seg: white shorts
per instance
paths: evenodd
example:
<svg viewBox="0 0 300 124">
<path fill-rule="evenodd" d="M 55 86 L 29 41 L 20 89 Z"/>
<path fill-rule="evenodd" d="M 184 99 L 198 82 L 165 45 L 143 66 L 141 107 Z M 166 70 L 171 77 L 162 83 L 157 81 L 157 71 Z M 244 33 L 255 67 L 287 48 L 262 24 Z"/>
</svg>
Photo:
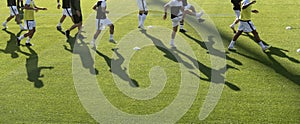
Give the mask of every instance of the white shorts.
<svg viewBox="0 0 300 124">
<path fill-rule="evenodd" d="M 113 23 L 107 18 L 105 19 L 96 19 L 96 29 L 99 30 L 104 30 L 105 28 L 105 26 L 110 25 Z"/>
<path fill-rule="evenodd" d="M 71 17 L 72 16 L 71 9 L 72 8 L 64 8 L 61 10 L 63 10 L 62 14 L 66 16 L 70 16 Z"/>
<path fill-rule="evenodd" d="M 139 8 L 139 10 L 148 11 L 147 7 L 146 0 L 137 0 L 137 4 Z"/>
<path fill-rule="evenodd" d="M 172 19 L 172 26 L 174 27 L 178 26 L 181 20 L 182 20 L 182 16 L 179 16 Z"/>
<path fill-rule="evenodd" d="M 254 24 L 250 21 L 240 21 L 239 24 L 240 22 L 238 29 L 240 31 L 247 32 L 251 32 L 257 29 L 255 28 Z"/>
<path fill-rule="evenodd" d="M 18 10 L 16 6 L 9 6 L 10 11 L 10 15 L 13 16 L 18 15 L 19 14 Z"/>
<path fill-rule="evenodd" d="M 234 10 L 235 12 L 236 18 L 239 18 L 240 14 L 240 10 Z"/>
<path fill-rule="evenodd" d="M 186 4 L 188 5 L 184 7 L 184 11 L 189 10 L 190 9 L 192 5 L 190 4 Z"/>
<path fill-rule="evenodd" d="M 36 21 L 32 20 L 25 20 L 25 22 L 24 22 L 26 26 L 25 30 L 26 29 L 31 30 L 36 27 Z"/>
</svg>

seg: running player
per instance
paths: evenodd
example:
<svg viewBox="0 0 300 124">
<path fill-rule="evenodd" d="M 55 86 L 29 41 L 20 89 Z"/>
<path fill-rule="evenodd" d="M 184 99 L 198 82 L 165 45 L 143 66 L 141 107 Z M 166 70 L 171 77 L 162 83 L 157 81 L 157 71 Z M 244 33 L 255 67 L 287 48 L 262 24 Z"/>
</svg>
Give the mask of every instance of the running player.
<svg viewBox="0 0 300 124">
<path fill-rule="evenodd" d="M 4 28 L 5 29 L 7 28 L 7 24 L 12 18 L 16 17 L 17 24 L 19 25 L 21 30 L 22 30 L 24 29 L 20 20 L 19 12 L 18 11 L 17 7 L 16 0 L 7 0 L 7 6 L 9 7 L 10 11 L 10 15 L 2 24 L 2 25 Z"/>
<path fill-rule="evenodd" d="M 138 28 L 144 28 L 144 22 L 148 13 L 147 4 L 146 5 L 146 0 L 137 0 L 137 4 L 139 8 L 138 23 Z"/>
<path fill-rule="evenodd" d="M 71 0 L 70 3 L 72 14 L 74 24 L 67 30 L 65 32 L 66 37 L 69 38 L 70 36 L 70 31 L 76 28 L 77 27 L 79 31 L 79 34 L 82 26 L 82 14 L 81 9 L 80 0 Z"/>
<path fill-rule="evenodd" d="M 230 25 L 230 28 L 234 31 L 232 32 L 236 33 L 235 26 L 237 23 L 238 25 L 239 19 L 241 8 L 241 4 L 242 0 L 231 0 L 231 2 L 233 5 L 234 6 L 233 9 L 235 13 L 236 17 L 235 21 Z"/>
<path fill-rule="evenodd" d="M 34 11 L 43 10 L 47 10 L 47 8 L 41 8 L 36 6 L 34 2 L 34 0 L 26 0 L 24 10 L 25 8 L 24 14 L 24 18 L 28 31 L 29 29 L 28 33 L 24 34 L 17 38 L 17 45 L 20 46 L 20 41 L 26 37 L 28 37 L 27 41 L 26 39 L 26 44 L 24 45 L 28 46 L 30 46 L 34 45 L 30 43 L 30 41 L 33 36 L 35 32 L 36 24 L 36 22 L 34 18 Z"/>
<path fill-rule="evenodd" d="M 163 17 L 164 21 L 167 17 L 167 11 L 169 7 L 171 11 L 170 16 L 171 14 L 171 16 L 173 31 L 171 37 L 170 46 L 172 47 L 176 47 L 174 43 L 175 36 L 178 29 L 179 22 L 183 20 L 182 19 L 186 16 L 184 15 L 187 14 L 194 16 L 199 19 L 202 14 L 201 13 L 197 13 L 197 14 L 192 12 L 188 10 L 184 10 L 184 9 L 183 5 L 182 0 L 172 0 L 170 1 L 164 5 L 164 11 L 165 13 Z"/>
<path fill-rule="evenodd" d="M 62 0 L 62 7 L 63 11 L 62 12 L 62 16 L 59 23 L 58 23 L 56 27 L 58 31 L 59 30 L 62 30 L 61 26 L 67 16 L 69 16 L 72 20 L 73 22 L 72 14 L 70 6 L 70 0 Z M 57 0 L 58 4 L 57 7 L 59 10 L 61 6 L 60 4 L 60 0 Z"/>
<path fill-rule="evenodd" d="M 97 11 L 96 20 L 96 30 L 97 30 L 95 34 L 94 35 L 92 42 L 91 40 L 91 44 L 94 48 L 95 46 L 95 42 L 97 38 L 101 32 L 103 30 L 104 30 L 106 25 L 110 27 L 110 40 L 108 41 L 113 42 L 114 42 L 113 36 L 114 32 L 114 26 L 112 22 L 110 21 L 106 15 L 107 14 L 110 12 L 106 10 L 106 0 L 99 0 L 93 7 L 93 9 Z"/>
<path fill-rule="evenodd" d="M 241 32 L 252 32 L 256 41 L 261 47 L 263 51 L 264 51 L 270 48 L 272 46 L 267 46 L 263 43 L 258 34 L 254 25 L 251 20 L 251 12 L 255 13 L 259 13 L 259 11 L 257 10 L 252 10 L 252 5 L 256 3 L 256 0 L 250 2 L 250 0 L 244 0 L 242 4 L 242 8 L 240 18 L 239 17 L 240 23 L 238 29 L 238 31 L 234 36 L 228 47 L 229 50 L 233 50 L 235 51 L 234 45 L 239 36 L 243 33 Z"/>
<path fill-rule="evenodd" d="M 189 11 L 190 10 L 195 14 L 197 14 L 195 9 L 194 6 L 193 6 L 186 1 L 188 0 L 182 0 L 183 5 L 184 9 L 184 11 Z M 181 22 L 180 20 L 180 30 L 179 31 L 183 33 L 187 32 L 184 28 L 184 20 L 183 18 Z M 203 11 L 200 11 L 199 16 L 198 18 L 197 16 L 197 18 L 199 22 L 203 22 L 205 20 L 201 18 L 199 18 L 203 15 Z"/>
</svg>

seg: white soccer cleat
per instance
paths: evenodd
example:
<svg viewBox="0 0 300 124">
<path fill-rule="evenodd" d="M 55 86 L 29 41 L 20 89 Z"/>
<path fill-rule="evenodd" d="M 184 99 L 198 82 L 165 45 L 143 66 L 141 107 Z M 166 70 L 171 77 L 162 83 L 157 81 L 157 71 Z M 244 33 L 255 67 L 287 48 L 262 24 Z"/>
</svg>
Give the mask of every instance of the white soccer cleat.
<svg viewBox="0 0 300 124">
<path fill-rule="evenodd" d="M 270 46 L 266 46 L 261 49 L 264 51 L 265 51 L 269 49 L 270 48 L 272 47 Z"/>
<path fill-rule="evenodd" d="M 2 23 L 2 27 L 3 25 L 4 29 L 7 29 L 8 28 L 6 24 L 4 23 Z"/>
<path fill-rule="evenodd" d="M 229 46 L 228 49 L 230 51 L 236 51 L 236 48 L 232 46 Z"/>
<path fill-rule="evenodd" d="M 176 45 L 174 43 L 170 43 L 170 45 L 172 48 L 176 48 Z"/>
</svg>

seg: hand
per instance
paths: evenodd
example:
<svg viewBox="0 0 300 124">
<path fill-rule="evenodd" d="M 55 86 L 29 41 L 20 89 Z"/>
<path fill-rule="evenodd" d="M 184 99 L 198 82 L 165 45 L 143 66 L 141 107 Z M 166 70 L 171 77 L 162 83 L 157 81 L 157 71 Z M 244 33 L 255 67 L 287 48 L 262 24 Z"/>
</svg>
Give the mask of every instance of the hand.
<svg viewBox="0 0 300 124">
<path fill-rule="evenodd" d="M 42 10 L 47 10 L 47 8 L 42 8 Z"/>
<path fill-rule="evenodd" d="M 250 3 L 255 4 L 256 2 L 256 0 L 254 0 Z"/>
<path fill-rule="evenodd" d="M 167 16 L 167 14 L 164 14 L 163 19 L 164 20 L 166 20 Z"/>
<path fill-rule="evenodd" d="M 253 13 L 259 13 L 259 11 L 257 10 L 252 10 Z"/>
<path fill-rule="evenodd" d="M 57 9 L 60 9 L 61 5 L 59 3 L 57 6 Z"/>
<path fill-rule="evenodd" d="M 109 11 L 104 12 L 107 14 L 109 14 Z"/>
</svg>

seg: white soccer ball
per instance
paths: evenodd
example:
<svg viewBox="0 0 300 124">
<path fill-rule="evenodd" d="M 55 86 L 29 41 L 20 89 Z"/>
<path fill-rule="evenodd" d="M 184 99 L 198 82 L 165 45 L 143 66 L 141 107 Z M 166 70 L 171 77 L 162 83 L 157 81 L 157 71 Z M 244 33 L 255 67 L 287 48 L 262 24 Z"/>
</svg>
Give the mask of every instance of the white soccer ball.
<svg viewBox="0 0 300 124">
<path fill-rule="evenodd" d="M 296 50 L 298 51 L 296 52 L 300 52 L 300 48 Z"/>
<path fill-rule="evenodd" d="M 287 30 L 291 30 L 293 28 L 291 26 L 287 26 L 286 29 Z"/>
<path fill-rule="evenodd" d="M 135 51 L 142 49 L 138 47 L 134 47 L 133 50 L 137 50 Z"/>
</svg>

